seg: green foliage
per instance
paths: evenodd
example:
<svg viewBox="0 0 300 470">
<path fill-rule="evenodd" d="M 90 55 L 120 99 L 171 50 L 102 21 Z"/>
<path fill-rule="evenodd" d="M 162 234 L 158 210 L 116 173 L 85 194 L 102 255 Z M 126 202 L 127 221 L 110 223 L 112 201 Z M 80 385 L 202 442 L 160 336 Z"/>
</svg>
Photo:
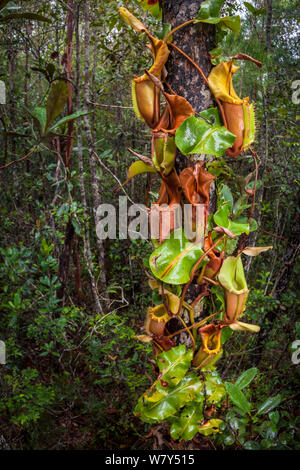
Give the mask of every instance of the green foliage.
<svg viewBox="0 0 300 470">
<path fill-rule="evenodd" d="M 203 254 L 202 244 L 198 242 L 192 243 L 186 238 L 182 229 L 178 229 L 171 233 L 169 238 L 157 247 L 151 255 L 149 262 L 152 273 L 159 279 L 169 284 L 174 284 L 176 285 L 188 282 L 190 278 L 190 272 L 192 268 L 197 261 Z M 201 264 L 205 264 L 205 261 Z"/>
<path fill-rule="evenodd" d="M 170 432 L 172 437 L 177 440 L 191 440 L 197 432 L 207 435 L 219 432 L 219 426 L 220 420 L 211 418 L 208 422 L 204 420 L 205 406 L 213 405 L 220 405 L 225 396 L 225 389 L 216 371 L 209 370 L 205 373 L 205 377 L 198 376 L 195 372 L 188 372 L 193 355 L 192 350 L 186 351 L 185 345 L 180 345 L 160 354 L 157 358 L 157 364 L 161 372 L 156 380 L 149 389 L 140 398 L 134 412 L 136 416 L 140 417 L 144 422 L 153 423 L 165 420 L 171 424 Z"/>
<path fill-rule="evenodd" d="M 184 155 L 204 153 L 209 155 L 222 156 L 226 149 L 232 146 L 235 139 L 235 136 L 231 133 L 221 124 L 217 109 L 215 108 L 211 108 L 199 113 L 199 117 L 192 116 L 183 122 L 176 132 L 176 144 L 179 149 Z"/>
</svg>

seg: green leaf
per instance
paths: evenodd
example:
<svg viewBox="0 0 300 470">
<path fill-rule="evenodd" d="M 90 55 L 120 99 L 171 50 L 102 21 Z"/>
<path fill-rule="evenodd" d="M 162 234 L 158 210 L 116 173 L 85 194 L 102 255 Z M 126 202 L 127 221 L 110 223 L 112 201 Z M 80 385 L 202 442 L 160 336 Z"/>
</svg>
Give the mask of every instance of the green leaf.
<svg viewBox="0 0 300 470">
<path fill-rule="evenodd" d="M 226 391 L 225 390 L 224 385 L 217 372 L 218 371 L 214 371 L 212 372 L 206 372 L 205 374 L 205 378 L 206 392 L 207 402 L 212 404 L 216 403 L 220 403 L 226 395 Z"/>
<path fill-rule="evenodd" d="M 269 413 L 269 417 L 270 421 L 276 425 L 278 424 L 280 417 L 280 415 L 278 411 L 274 411 Z"/>
<path fill-rule="evenodd" d="M 214 434 L 220 432 L 220 426 L 223 422 L 222 420 L 218 419 L 212 419 L 210 420 L 199 428 L 198 431 L 201 434 L 205 436 L 210 436 L 208 435 Z"/>
<path fill-rule="evenodd" d="M 39 134 L 42 135 L 46 124 L 46 108 L 39 107 L 35 107 L 33 111 L 31 111 L 25 107 L 24 107 L 26 111 L 30 114 L 33 119 L 35 125 L 38 130 Z"/>
<path fill-rule="evenodd" d="M 280 404 L 281 400 L 281 396 L 279 393 L 277 396 L 271 397 L 267 399 L 258 407 L 257 414 L 264 414 L 269 412 Z"/>
<path fill-rule="evenodd" d="M 227 202 L 230 214 L 233 210 L 233 196 L 230 189 L 227 185 L 223 185 L 221 191 L 220 195 L 222 201 Z"/>
<path fill-rule="evenodd" d="M 161 421 L 173 415 L 183 406 L 188 402 L 193 400 L 195 396 L 199 395 L 203 387 L 203 382 L 194 374 L 185 377 L 174 387 L 164 387 L 159 381 L 156 386 L 156 391 L 150 396 L 143 395 L 139 400 L 134 412 L 135 415 L 139 415 L 144 422 L 152 422 Z"/>
<path fill-rule="evenodd" d="M 52 20 L 42 15 L 35 13 L 26 12 L 24 13 L 14 13 L 3 16 L 5 17 L 0 17 L 0 23 L 5 23 L 11 21 L 9 20 L 18 19 L 26 19 L 33 20 L 50 23 L 52 22 Z"/>
<path fill-rule="evenodd" d="M 170 433 L 173 439 L 178 440 L 183 440 L 188 441 L 192 439 L 198 431 L 200 425 L 203 419 L 202 403 L 194 403 L 185 406 L 179 418 L 175 418 L 171 426 Z M 203 398 L 204 401 L 204 395 Z"/>
<path fill-rule="evenodd" d="M 212 108 L 199 115 L 205 117 L 206 121 L 200 117 L 196 117 L 192 116 L 184 121 L 179 127 L 176 132 L 175 141 L 178 148 L 184 155 L 201 153 L 218 156 L 222 156 L 226 150 L 232 146 L 236 137 L 223 126 L 220 123 L 216 108 Z M 214 122 L 210 124 L 207 120 L 211 122 L 212 118 Z M 210 119 L 206 119 L 208 115 Z"/>
<path fill-rule="evenodd" d="M 256 8 L 252 6 L 249 2 L 244 2 L 245 7 L 252 13 L 255 13 L 256 9 Z"/>
<path fill-rule="evenodd" d="M 186 351 L 186 347 L 184 345 L 180 345 L 162 353 L 158 355 L 157 360 L 157 365 L 161 371 L 162 375 L 160 375 L 159 380 L 163 380 L 165 382 L 169 382 L 174 385 L 178 383 L 184 376 L 189 368 L 193 357 L 193 350 Z"/>
<path fill-rule="evenodd" d="M 141 5 L 144 10 L 150 12 L 150 14 L 159 20 L 161 20 L 162 16 L 162 9 L 160 8 L 160 4 L 159 0 L 156 1 L 156 3 L 150 5 L 148 4 L 148 0 L 141 0 Z"/>
<path fill-rule="evenodd" d="M 162 26 L 162 30 L 157 33 L 157 38 L 163 40 L 165 40 L 164 39 L 170 31 L 171 31 L 172 27 L 170 23 L 163 23 Z"/>
<path fill-rule="evenodd" d="M 182 229 L 180 228 L 171 233 L 170 238 L 166 240 L 154 250 L 150 257 L 149 262 L 151 270 L 155 277 L 169 284 L 183 284 L 188 282 L 190 278 L 190 274 L 191 270 L 195 264 L 203 254 L 202 243 L 192 243 L 186 238 Z M 207 262 L 203 260 L 203 265 Z"/>
<path fill-rule="evenodd" d="M 236 386 L 241 390 L 244 388 L 249 385 L 256 375 L 258 371 L 258 369 L 254 367 L 247 370 L 242 373 L 235 383 Z"/>
<path fill-rule="evenodd" d="M 244 2 L 245 7 L 254 15 L 262 15 L 266 14 L 267 10 L 265 9 L 260 8 L 260 9 L 255 8 L 253 5 L 248 2 Z"/>
<path fill-rule="evenodd" d="M 67 83 L 62 80 L 57 80 L 52 83 L 49 93 L 47 101 L 46 111 L 47 115 L 47 119 L 46 124 L 44 128 L 44 133 L 50 125 L 63 110 L 67 102 L 68 94 L 68 90 Z"/>
<path fill-rule="evenodd" d="M 196 17 L 195 23 L 200 22 L 208 23 L 213 24 L 220 24 L 221 29 L 229 29 L 235 33 L 238 34 L 240 30 L 241 24 L 241 20 L 239 15 L 234 16 L 220 17 L 220 13 L 224 0 L 207 0 L 202 3 L 199 11 Z"/>
<path fill-rule="evenodd" d="M 252 441 L 246 441 L 243 446 L 244 449 L 249 450 L 259 450 L 260 448 L 260 446 L 258 442 Z"/>
<path fill-rule="evenodd" d="M 227 203 L 225 204 L 223 204 L 219 210 L 215 213 L 213 217 L 215 222 L 218 225 L 216 226 L 221 226 L 227 228 L 229 228 L 229 207 Z"/>
<path fill-rule="evenodd" d="M 240 30 L 241 26 L 241 19 L 239 15 L 234 15 L 236 16 L 230 16 L 221 18 L 220 25 L 221 23 L 221 29 L 229 29 L 235 33 L 236 34 L 238 34 Z"/>
<path fill-rule="evenodd" d="M 48 132 L 52 132 L 62 125 L 63 124 L 72 120 L 74 120 L 82 117 L 90 113 L 88 112 L 87 112 L 79 110 L 78 111 L 61 119 L 51 127 L 48 131 Z"/>
<path fill-rule="evenodd" d="M 220 16 L 220 12 L 224 2 L 224 0 L 207 0 L 203 2 L 202 1 L 201 6 L 196 18 L 199 19 L 206 19 L 212 17 L 218 17 Z"/>
<path fill-rule="evenodd" d="M 225 388 L 234 404 L 240 408 L 240 409 L 246 413 L 250 413 L 251 406 L 244 394 L 237 386 L 229 382 L 225 382 Z"/>
<path fill-rule="evenodd" d="M 0 13 L 1 11 L 1 10 L 5 9 L 4 8 L 10 0 L 0 0 Z"/>
</svg>

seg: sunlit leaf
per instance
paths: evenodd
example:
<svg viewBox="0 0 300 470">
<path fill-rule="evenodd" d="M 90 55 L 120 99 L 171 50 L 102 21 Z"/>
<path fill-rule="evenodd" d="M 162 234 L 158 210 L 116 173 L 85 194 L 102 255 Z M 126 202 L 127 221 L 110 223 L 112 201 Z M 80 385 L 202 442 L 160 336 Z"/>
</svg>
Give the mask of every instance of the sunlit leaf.
<svg viewBox="0 0 300 470">
<path fill-rule="evenodd" d="M 217 112 L 216 108 L 212 108 L 210 111 L 210 117 L 213 119 L 204 119 L 192 116 L 183 122 L 176 132 L 176 144 L 180 151 L 185 155 L 202 153 L 211 155 L 222 156 L 227 149 L 232 146 L 236 136 L 229 132 L 225 127 L 220 124 L 219 118 L 216 118 Z M 208 114 L 206 111 L 206 117 Z M 204 113 L 200 113 L 201 116 Z"/>
<path fill-rule="evenodd" d="M 170 284 L 183 284 L 189 281 L 191 269 L 203 254 L 202 243 L 191 243 L 185 236 L 182 229 L 178 229 L 171 233 L 170 238 L 164 241 L 150 256 L 149 262 L 152 273 L 159 279 Z"/>
</svg>

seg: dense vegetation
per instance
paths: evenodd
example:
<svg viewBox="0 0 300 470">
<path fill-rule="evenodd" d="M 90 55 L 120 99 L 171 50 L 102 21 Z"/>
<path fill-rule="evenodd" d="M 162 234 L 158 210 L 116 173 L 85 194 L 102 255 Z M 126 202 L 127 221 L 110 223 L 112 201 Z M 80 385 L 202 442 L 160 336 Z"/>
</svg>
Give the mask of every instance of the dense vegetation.
<svg viewBox="0 0 300 470">
<path fill-rule="evenodd" d="M 127 169 L 133 160 L 127 148 L 149 155 L 148 130 L 136 120 L 132 109 L 129 79 L 149 65 L 149 57 L 140 38 L 119 18 L 118 7 L 125 6 L 135 12 L 150 29 L 159 27 L 158 22 L 140 8 L 139 1 L 33 1 L 0 2 L 0 37 L 0 78 L 6 85 L 6 104 L 0 104 L 0 163 L 1 209 L 0 287 L 1 291 L 0 340 L 6 341 L 7 363 L 0 366 L 0 433 L 12 449 L 147 449 L 153 446 L 152 437 L 162 430 L 150 426 L 139 421 L 132 413 L 138 397 L 153 379 L 151 346 L 139 343 L 133 336 L 143 333 L 145 311 L 151 300 L 144 264 L 152 249 L 148 241 L 119 239 L 99 241 L 96 236 L 97 215 L 94 211 L 100 203 L 119 203 L 115 190 L 126 178 Z M 299 282 L 298 254 L 300 226 L 298 200 L 299 174 L 299 144 L 297 140 L 297 104 L 292 98 L 293 84 L 298 78 L 296 0 L 254 0 L 247 9 L 246 2 L 225 2 L 224 9 L 231 14 L 241 14 L 243 21 L 241 33 L 227 35 L 223 47 L 227 56 L 243 51 L 264 63 L 261 70 L 242 66 L 234 88 L 256 103 L 257 133 L 255 149 L 261 160 L 255 208 L 258 230 L 250 235 L 251 244 L 259 246 L 273 245 L 273 249 L 260 257 L 247 259 L 247 280 L 251 290 L 246 312 L 247 320 L 263 327 L 257 335 L 237 334 L 226 345 L 218 370 L 223 380 L 235 382 L 243 371 L 256 367 L 259 371 L 245 392 L 256 410 L 250 423 L 235 407 L 224 405 L 225 431 L 215 438 L 197 437 L 198 448 L 223 449 L 231 448 L 294 449 L 299 447 L 299 409 L 297 405 L 298 365 L 292 362 L 292 345 L 300 336 L 300 324 L 297 319 Z M 50 108 L 54 79 L 67 78 L 69 102 L 42 130 L 37 124 L 37 108 Z M 252 159 L 241 156 L 232 163 L 224 158 L 222 179 L 237 198 L 240 180 L 253 170 Z M 142 177 L 132 181 L 124 188 L 132 201 L 143 203 L 149 179 Z M 76 120 L 62 122 L 59 137 L 49 131 L 61 117 L 76 113 Z M 271 412 L 259 409 L 268 397 L 280 397 Z M 25 18 L 2 19 L 15 12 L 24 14 Z M 41 16 L 33 18 L 23 12 L 35 12 Z M 166 442 L 166 446 L 185 445 Z"/>
</svg>

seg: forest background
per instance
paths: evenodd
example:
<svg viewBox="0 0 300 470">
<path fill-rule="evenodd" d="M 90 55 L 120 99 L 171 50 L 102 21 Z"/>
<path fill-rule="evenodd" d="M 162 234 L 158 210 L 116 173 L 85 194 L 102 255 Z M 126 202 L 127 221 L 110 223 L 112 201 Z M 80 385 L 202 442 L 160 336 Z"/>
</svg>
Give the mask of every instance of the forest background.
<svg viewBox="0 0 300 470">
<path fill-rule="evenodd" d="M 128 167 L 134 160 L 127 147 L 145 155 L 149 154 L 149 134 L 144 125 L 136 120 L 131 103 L 130 79 L 149 66 L 149 56 L 140 37 L 122 22 L 117 7 L 126 6 L 154 32 L 160 28 L 159 22 L 141 9 L 139 0 L 30 1 L 0 2 L 0 79 L 6 85 L 6 104 L 0 104 L 0 190 L 1 197 L 0 268 L 0 339 L 6 344 L 6 364 L 0 364 L 0 438 L 3 447 L 15 449 L 152 449 L 152 437 L 147 438 L 150 427 L 132 414 L 138 396 L 152 381 L 151 349 L 132 337 L 143 332 L 145 312 L 151 299 L 144 263 L 152 248 L 146 240 L 99 240 L 96 235 L 97 216 L 95 209 L 102 203 L 118 204 L 117 186 L 125 181 Z M 201 437 L 201 448 L 216 449 L 246 448 L 249 440 L 258 448 L 298 449 L 300 413 L 297 403 L 299 368 L 292 360 L 294 341 L 300 340 L 299 303 L 299 265 L 297 261 L 300 229 L 298 193 L 299 183 L 299 144 L 297 124 L 299 117 L 299 61 L 297 0 L 252 0 L 251 4 L 241 1 L 226 1 L 222 10 L 228 14 L 240 14 L 243 19 L 241 33 L 228 35 L 223 46 L 229 57 L 241 51 L 263 62 L 261 71 L 242 65 L 234 85 L 240 96 L 248 96 L 255 103 L 257 124 L 256 150 L 261 159 L 255 209 L 258 230 L 251 235 L 251 245 L 273 245 L 274 249 L 247 262 L 246 273 L 251 290 L 246 318 L 263 327 L 257 336 L 241 333 L 228 342 L 218 367 L 222 379 L 233 382 L 246 368 L 257 367 L 259 371 L 249 390 L 253 402 L 260 403 L 271 395 L 280 395 L 281 401 L 273 415 L 266 414 L 259 423 L 244 428 L 233 416 L 228 416 L 229 432 L 214 439 Z M 60 77 L 68 78 L 68 102 L 59 116 L 52 115 L 53 121 L 76 112 L 77 120 L 63 122 L 64 138 L 37 131 L 34 109 L 46 107 L 51 83 Z M 142 175 L 123 189 L 134 203 L 144 203 L 148 179 Z M 234 163 L 226 185 L 252 171 L 250 160 L 239 157 Z"/>
</svg>

